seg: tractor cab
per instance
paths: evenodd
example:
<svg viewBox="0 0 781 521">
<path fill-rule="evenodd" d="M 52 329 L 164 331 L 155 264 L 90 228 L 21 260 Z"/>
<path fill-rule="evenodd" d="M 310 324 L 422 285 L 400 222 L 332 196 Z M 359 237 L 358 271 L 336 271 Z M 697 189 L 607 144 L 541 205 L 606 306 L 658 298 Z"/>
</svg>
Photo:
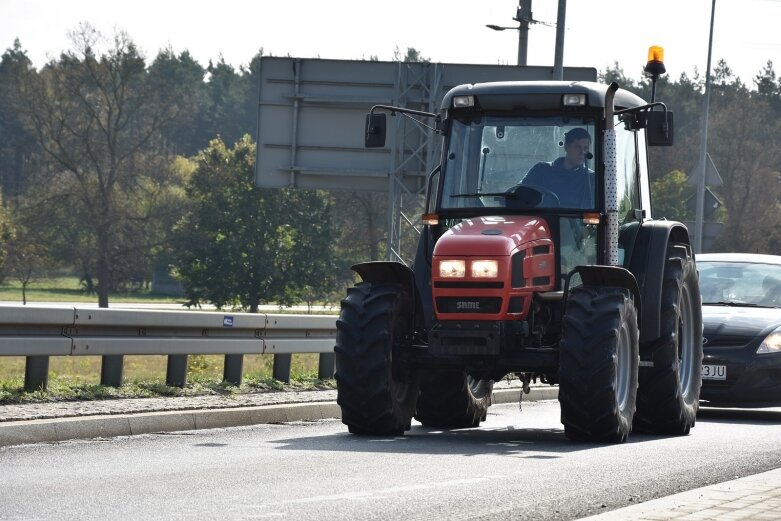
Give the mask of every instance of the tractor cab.
<svg viewBox="0 0 781 521">
<path fill-rule="evenodd" d="M 613 215 L 619 236 L 637 228 L 636 223 L 650 216 L 650 200 L 644 130 L 637 120 L 646 120 L 641 110 L 650 111 L 643 99 L 621 90 L 611 94 L 620 113 L 612 113 L 611 154 L 616 158 L 609 189 L 612 196 L 606 197 L 604 117 L 609 87 L 592 83 L 522 82 L 469 85 L 455 88 L 444 98 L 441 109 L 445 139 L 441 170 L 433 176 L 425 220 L 431 224 L 434 304 L 437 318 L 454 317 L 452 306 L 440 306 L 452 293 L 450 285 L 459 283 L 486 284 L 492 277 L 472 269 L 473 261 L 498 267 L 493 279 L 503 284 L 505 299 L 499 304 L 503 318 L 525 318 L 534 294 L 562 291 L 569 276 L 577 266 L 611 264 L 607 258 L 609 202 L 616 206 Z M 615 247 L 614 265 L 624 266 L 628 241 L 619 240 Z M 482 248 L 475 258 L 475 245 L 493 241 L 498 250 Z M 470 265 L 463 272 L 449 268 L 460 261 Z M 478 304 L 460 305 L 473 316 L 476 307 L 486 309 Z M 550 246 L 539 245 L 540 233 L 544 234 Z M 529 226 L 528 216 L 533 218 L 538 226 Z M 500 243 L 511 240 L 513 248 Z"/>
</svg>

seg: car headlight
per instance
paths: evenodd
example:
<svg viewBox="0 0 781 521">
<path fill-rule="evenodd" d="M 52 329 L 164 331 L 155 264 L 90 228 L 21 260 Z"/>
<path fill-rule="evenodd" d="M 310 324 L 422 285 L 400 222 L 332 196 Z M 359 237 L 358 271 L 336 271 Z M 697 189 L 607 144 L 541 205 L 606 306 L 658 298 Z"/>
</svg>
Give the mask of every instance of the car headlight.
<svg viewBox="0 0 781 521">
<path fill-rule="evenodd" d="M 475 278 L 496 278 L 498 275 L 498 262 L 495 260 L 476 260 L 471 262 L 471 276 Z"/>
<path fill-rule="evenodd" d="M 771 333 L 766 337 L 757 349 L 756 354 L 760 354 L 781 353 L 781 327 L 779 327 Z"/>
<path fill-rule="evenodd" d="M 466 270 L 465 269 L 465 260 L 441 260 L 439 266 L 439 276 L 445 278 L 461 278 L 465 277 Z"/>
</svg>

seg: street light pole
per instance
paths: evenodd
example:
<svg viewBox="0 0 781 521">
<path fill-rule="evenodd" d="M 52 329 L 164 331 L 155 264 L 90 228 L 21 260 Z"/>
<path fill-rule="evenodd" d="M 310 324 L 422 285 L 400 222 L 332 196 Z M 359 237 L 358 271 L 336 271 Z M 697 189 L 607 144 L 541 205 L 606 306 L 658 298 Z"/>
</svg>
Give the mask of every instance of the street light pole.
<svg viewBox="0 0 781 521">
<path fill-rule="evenodd" d="M 711 57 L 716 0 L 712 0 L 712 8 L 706 72 L 705 95 L 702 123 L 700 151 L 700 157 L 696 198 L 696 208 L 694 238 L 694 249 L 695 253 L 702 253 L 704 226 L 704 200 L 706 180 L 706 165 L 708 118 L 710 93 Z"/>
<path fill-rule="evenodd" d="M 531 10 L 531 6 L 532 0 L 519 0 L 519 4 L 516 11 L 516 16 L 512 19 L 520 23 L 518 27 L 504 27 L 491 24 L 485 26 L 496 31 L 503 31 L 508 29 L 519 31 L 517 65 L 520 66 L 527 66 L 528 36 L 529 26 L 533 21 Z"/>
</svg>

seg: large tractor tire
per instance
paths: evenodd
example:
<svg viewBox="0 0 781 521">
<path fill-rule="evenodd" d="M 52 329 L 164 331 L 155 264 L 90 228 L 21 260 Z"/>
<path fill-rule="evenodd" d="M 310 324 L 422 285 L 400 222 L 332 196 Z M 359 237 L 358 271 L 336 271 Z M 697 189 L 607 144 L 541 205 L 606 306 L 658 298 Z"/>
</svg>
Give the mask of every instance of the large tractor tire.
<svg viewBox="0 0 781 521">
<path fill-rule="evenodd" d="M 638 380 L 639 350 L 639 337 L 636 308 L 629 292 L 623 288 L 582 286 L 571 289 L 567 300 L 560 354 L 559 380 L 559 398 L 561 409 L 561 419 L 567 438 L 578 441 L 620 443 L 626 440 L 632 428 Z"/>
<path fill-rule="evenodd" d="M 491 404 L 493 384 L 492 380 L 476 380 L 462 371 L 435 370 L 420 376 L 420 395 L 417 402 L 417 411 L 415 418 L 425 426 L 441 428 L 453 428 L 476 427 L 486 418 L 487 410 Z"/>
<path fill-rule="evenodd" d="M 338 393 L 337 402 L 341 408 L 343 422 L 352 434 L 371 435 L 400 435 L 409 429 L 419 391 L 417 382 L 394 380 L 392 372 L 393 345 L 409 335 L 411 326 L 410 297 L 400 286 L 392 284 L 361 283 L 348 290 L 348 294 L 341 304 L 341 313 L 337 323 L 337 332 L 335 349 L 336 379 Z"/>
<path fill-rule="evenodd" d="M 651 353 L 652 366 L 642 367 L 640 371 L 637 407 L 634 423 L 638 431 L 660 434 L 686 435 L 694 425 L 698 410 L 701 385 L 702 345 L 702 324 L 701 299 L 695 262 L 688 245 L 671 245 L 668 249 L 663 279 L 660 316 L 660 337 L 642 346 L 643 353 Z"/>
</svg>

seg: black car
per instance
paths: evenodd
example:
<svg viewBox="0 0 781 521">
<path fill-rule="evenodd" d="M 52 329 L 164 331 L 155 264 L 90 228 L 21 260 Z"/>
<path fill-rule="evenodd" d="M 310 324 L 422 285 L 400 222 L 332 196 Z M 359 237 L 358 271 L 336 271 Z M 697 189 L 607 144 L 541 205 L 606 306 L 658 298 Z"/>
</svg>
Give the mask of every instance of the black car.
<svg viewBox="0 0 781 521">
<path fill-rule="evenodd" d="M 696 259 L 700 278 L 704 332 L 703 339 L 704 356 L 702 370 L 703 385 L 700 397 L 704 405 L 724 407 L 764 407 L 781 405 L 781 256 L 734 253 L 698 254 Z"/>
</svg>

